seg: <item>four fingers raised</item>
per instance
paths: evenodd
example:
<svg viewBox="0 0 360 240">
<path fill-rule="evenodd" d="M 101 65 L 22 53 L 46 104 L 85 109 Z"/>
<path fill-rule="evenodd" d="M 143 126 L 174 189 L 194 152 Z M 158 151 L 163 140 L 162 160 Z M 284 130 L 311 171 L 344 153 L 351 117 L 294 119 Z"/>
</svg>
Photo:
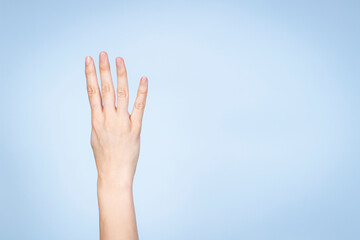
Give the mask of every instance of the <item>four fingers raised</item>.
<svg viewBox="0 0 360 240">
<path fill-rule="evenodd" d="M 99 64 L 101 84 L 101 95 L 99 89 L 94 62 L 90 56 L 86 57 L 85 66 L 85 70 L 89 100 L 93 116 L 96 115 L 102 114 L 103 111 L 110 111 L 115 110 L 115 93 L 111 75 L 109 61 L 106 52 L 101 52 L 99 58 Z M 117 99 L 117 106 L 116 110 L 118 113 L 128 117 L 129 115 L 128 111 L 129 95 L 127 74 L 123 58 L 116 58 L 117 82 L 117 89 L 116 93 Z M 134 105 L 130 118 L 134 128 L 140 130 L 143 117 L 148 89 L 148 79 L 145 77 L 141 77 L 136 99 Z"/>
</svg>

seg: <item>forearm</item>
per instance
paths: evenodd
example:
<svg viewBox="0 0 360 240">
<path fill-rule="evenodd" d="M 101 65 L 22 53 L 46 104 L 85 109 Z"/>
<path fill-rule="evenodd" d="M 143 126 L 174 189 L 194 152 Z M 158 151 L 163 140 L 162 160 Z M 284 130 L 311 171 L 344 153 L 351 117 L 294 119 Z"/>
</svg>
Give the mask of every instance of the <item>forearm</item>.
<svg viewBox="0 0 360 240">
<path fill-rule="evenodd" d="M 132 184 L 116 182 L 111 180 L 105 180 L 98 177 L 98 197 L 99 207 L 100 229 L 100 240 L 133 240 L 138 239 L 134 206 L 133 199 Z"/>
</svg>

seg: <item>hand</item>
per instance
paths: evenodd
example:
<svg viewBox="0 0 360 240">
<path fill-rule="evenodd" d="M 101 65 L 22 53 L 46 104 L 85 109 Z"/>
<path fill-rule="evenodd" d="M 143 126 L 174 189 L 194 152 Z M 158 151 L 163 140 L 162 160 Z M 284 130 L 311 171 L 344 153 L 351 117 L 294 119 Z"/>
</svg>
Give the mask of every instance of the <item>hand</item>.
<svg viewBox="0 0 360 240">
<path fill-rule="evenodd" d="M 91 135 L 91 144 L 95 157 L 99 181 L 112 182 L 110 183 L 132 186 L 133 179 L 139 155 L 140 143 L 140 136 L 142 121 L 148 88 L 148 81 L 146 77 L 141 78 L 134 106 L 131 115 L 128 111 L 129 95 L 127 75 L 124 61 L 121 57 L 116 58 L 117 82 L 117 90 L 115 95 L 114 87 L 112 81 L 108 57 L 106 52 L 101 52 L 99 58 L 99 65 L 101 84 L 101 95 L 99 89 L 94 62 L 91 57 L 86 57 L 85 68 L 87 83 L 88 94 L 91 108 L 92 130 Z M 115 106 L 115 97 L 117 100 L 117 106 Z"/>
</svg>

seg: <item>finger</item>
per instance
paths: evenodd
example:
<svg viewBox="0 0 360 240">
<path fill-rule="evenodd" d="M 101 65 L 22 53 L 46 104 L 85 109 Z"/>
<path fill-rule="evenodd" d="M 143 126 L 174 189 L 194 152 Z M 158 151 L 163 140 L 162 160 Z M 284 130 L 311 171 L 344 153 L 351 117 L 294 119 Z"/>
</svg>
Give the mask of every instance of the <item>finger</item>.
<svg viewBox="0 0 360 240">
<path fill-rule="evenodd" d="M 99 60 L 100 77 L 101 81 L 102 102 L 103 103 L 104 111 L 113 110 L 115 110 L 115 95 L 114 88 L 111 75 L 109 62 L 108 58 L 107 53 L 103 51 L 103 52 L 100 53 Z"/>
<path fill-rule="evenodd" d="M 138 90 L 137 95 L 132 112 L 131 116 L 131 120 L 135 127 L 140 128 L 141 128 L 141 124 L 143 116 L 146 100 L 148 89 L 148 80 L 146 77 L 142 77 L 140 81 L 140 84 Z"/>
<path fill-rule="evenodd" d="M 117 59 L 116 57 L 117 78 L 117 110 L 119 113 L 128 117 L 129 116 L 128 109 L 129 96 L 128 92 L 128 83 L 127 74 L 125 66 L 124 61 L 122 58 L 118 57 Z"/>
<path fill-rule="evenodd" d="M 95 66 L 94 63 L 93 59 L 89 56 L 87 56 L 85 60 L 85 70 L 88 94 L 91 109 L 93 114 L 97 114 L 101 113 L 102 109 L 101 98 L 97 79 Z"/>
</svg>

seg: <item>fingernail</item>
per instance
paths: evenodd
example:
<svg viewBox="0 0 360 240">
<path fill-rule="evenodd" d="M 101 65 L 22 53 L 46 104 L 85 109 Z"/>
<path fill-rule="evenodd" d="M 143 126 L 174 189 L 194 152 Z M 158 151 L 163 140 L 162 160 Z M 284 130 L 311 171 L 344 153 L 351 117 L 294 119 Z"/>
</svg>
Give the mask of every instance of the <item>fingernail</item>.
<svg viewBox="0 0 360 240">
<path fill-rule="evenodd" d="M 100 60 L 106 60 L 106 52 L 104 51 L 103 50 L 100 54 Z"/>
<path fill-rule="evenodd" d="M 88 65 L 91 63 L 91 59 L 90 56 L 87 56 L 85 60 L 85 64 Z"/>
<path fill-rule="evenodd" d="M 142 77 L 140 82 L 142 83 L 140 84 L 145 84 L 147 81 L 147 77 L 144 76 Z"/>
<path fill-rule="evenodd" d="M 119 56 L 116 60 L 117 65 L 120 66 L 122 65 L 122 60 Z"/>
</svg>

